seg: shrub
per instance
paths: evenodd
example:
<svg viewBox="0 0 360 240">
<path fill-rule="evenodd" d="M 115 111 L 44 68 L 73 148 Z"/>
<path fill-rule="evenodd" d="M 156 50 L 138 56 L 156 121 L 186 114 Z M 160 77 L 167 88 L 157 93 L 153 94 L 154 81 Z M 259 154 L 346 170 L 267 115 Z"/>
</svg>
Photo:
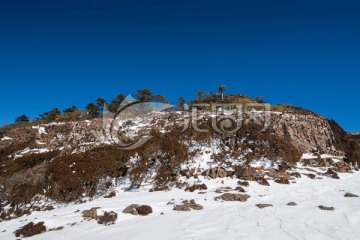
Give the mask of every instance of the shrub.
<svg viewBox="0 0 360 240">
<path fill-rule="evenodd" d="M 106 226 L 112 224 L 114 224 L 116 221 L 117 217 L 117 213 L 113 212 L 104 212 L 104 215 L 99 217 L 98 220 L 98 224 L 101 224 Z"/>
<path fill-rule="evenodd" d="M 40 234 L 44 232 L 46 232 L 46 227 L 44 224 L 44 222 L 40 222 L 36 224 L 35 224 L 32 222 L 29 223 L 18 229 L 14 232 L 16 237 L 29 237 Z"/>
<path fill-rule="evenodd" d="M 151 214 L 153 212 L 151 207 L 147 205 L 141 205 L 143 206 L 136 207 L 136 209 L 139 215 L 144 216 Z"/>
</svg>

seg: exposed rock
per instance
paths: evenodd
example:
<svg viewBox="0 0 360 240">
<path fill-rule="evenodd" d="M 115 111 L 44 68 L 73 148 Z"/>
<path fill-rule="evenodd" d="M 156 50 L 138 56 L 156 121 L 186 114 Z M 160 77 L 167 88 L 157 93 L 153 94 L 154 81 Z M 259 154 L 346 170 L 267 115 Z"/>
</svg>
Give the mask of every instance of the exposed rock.
<svg viewBox="0 0 360 240">
<path fill-rule="evenodd" d="M 142 205 L 137 207 L 136 208 L 137 213 L 138 211 L 138 215 L 145 216 L 146 216 L 152 213 L 153 212 L 151 207 L 147 205 Z"/>
<path fill-rule="evenodd" d="M 310 178 L 311 179 L 315 179 L 316 177 L 316 175 L 314 174 L 303 174 L 306 176 Z"/>
<path fill-rule="evenodd" d="M 301 174 L 297 172 L 293 172 L 292 171 L 291 176 L 298 178 L 301 178 Z"/>
<path fill-rule="evenodd" d="M 197 184 L 190 187 L 188 187 L 184 190 L 187 191 L 194 192 L 196 190 L 206 190 L 208 189 L 206 185 L 207 184 Z"/>
<path fill-rule="evenodd" d="M 123 213 L 135 215 L 140 215 L 145 216 L 150 214 L 151 212 L 152 214 L 152 208 L 150 206 L 146 205 L 141 205 L 141 206 L 137 204 L 131 204 L 131 205 L 124 209 L 123 212 Z"/>
<path fill-rule="evenodd" d="M 269 182 L 264 178 L 263 177 L 261 178 L 256 179 L 256 180 L 258 183 L 258 184 L 266 186 L 270 186 Z"/>
<path fill-rule="evenodd" d="M 112 198 L 116 196 L 116 192 L 114 191 L 110 193 L 107 195 L 103 197 L 105 198 Z"/>
<path fill-rule="evenodd" d="M 228 192 L 232 191 L 232 188 L 230 187 L 219 187 L 221 188 L 217 188 L 215 191 L 215 193 L 219 193 Z"/>
<path fill-rule="evenodd" d="M 333 211 L 334 209 L 334 207 L 329 207 L 321 205 L 318 207 L 322 210 L 329 211 Z"/>
<path fill-rule="evenodd" d="M 197 210 L 202 210 L 203 208 L 204 207 L 200 205 L 195 202 L 195 200 L 189 200 L 191 201 L 186 200 L 182 202 L 184 204 L 180 205 L 176 205 L 173 210 L 178 211 L 190 211 L 190 209 Z"/>
<path fill-rule="evenodd" d="M 221 200 L 226 201 L 238 201 L 243 202 L 247 201 L 248 198 L 250 198 L 250 196 L 246 194 L 235 194 L 229 193 L 225 193 L 222 195 L 214 198 L 215 201 Z"/>
<path fill-rule="evenodd" d="M 244 187 L 249 187 L 249 182 L 245 181 L 238 181 L 237 184 Z"/>
<path fill-rule="evenodd" d="M 280 179 L 276 179 L 275 182 L 279 184 L 290 184 L 289 180 L 285 178 L 278 178 Z"/>
<path fill-rule="evenodd" d="M 257 204 L 256 206 L 261 209 L 263 208 L 272 207 L 274 206 L 271 204 Z"/>
<path fill-rule="evenodd" d="M 359 197 L 359 196 L 348 192 L 343 196 L 348 197 Z"/>
<path fill-rule="evenodd" d="M 122 212 L 126 214 L 139 215 L 139 214 L 136 208 L 140 206 L 137 204 L 132 204 L 130 205 L 123 210 Z"/>
<path fill-rule="evenodd" d="M 258 171 L 258 170 L 249 166 L 238 166 L 236 167 L 235 168 L 235 173 L 236 177 L 244 180 L 253 181 L 259 178 L 263 178 L 264 174 L 262 171 Z"/>
<path fill-rule="evenodd" d="M 46 232 L 46 227 L 44 224 L 44 222 L 40 222 L 35 224 L 32 222 L 29 223 L 16 230 L 14 233 L 16 237 L 25 237 L 23 238 L 29 237 L 40 234 Z"/>
<path fill-rule="evenodd" d="M 86 210 L 82 212 L 82 217 L 84 218 L 97 219 L 98 217 L 97 213 L 97 209 L 99 209 L 99 207 L 95 207 L 93 208 L 89 209 L 91 210 Z"/>
<path fill-rule="evenodd" d="M 228 173 L 224 168 L 220 167 L 211 168 L 213 167 L 210 168 L 202 173 L 202 175 L 209 177 L 213 179 L 218 178 L 223 178 L 228 176 Z"/>
<path fill-rule="evenodd" d="M 194 171 L 193 171 L 189 169 L 183 169 L 185 170 L 181 170 L 180 173 L 181 175 L 186 177 L 188 180 L 190 178 L 194 175 Z"/>
<path fill-rule="evenodd" d="M 160 186 L 153 188 L 148 191 L 150 192 L 165 191 L 169 191 L 170 190 L 168 186 Z"/>
<path fill-rule="evenodd" d="M 183 204 L 181 205 L 175 205 L 173 210 L 178 211 L 190 211 L 190 207 L 187 205 Z"/>
<path fill-rule="evenodd" d="M 270 177 L 274 179 L 288 179 L 286 180 L 290 179 L 291 176 L 289 172 L 285 171 L 278 170 L 274 169 L 272 169 L 265 173 L 265 174 Z"/>
<path fill-rule="evenodd" d="M 338 162 L 335 164 L 335 168 L 334 168 L 336 171 L 341 173 L 352 172 L 351 169 L 350 165 L 344 162 Z"/>
<path fill-rule="evenodd" d="M 244 188 L 239 186 L 238 187 L 237 186 L 235 190 L 239 192 L 245 193 L 246 192 Z"/>
<path fill-rule="evenodd" d="M 286 205 L 291 206 L 297 206 L 297 203 L 293 202 L 290 202 Z"/>
<path fill-rule="evenodd" d="M 114 224 L 117 218 L 117 213 L 116 213 L 112 211 L 110 212 L 104 212 L 104 215 L 100 216 L 99 216 L 98 220 L 98 224 L 107 225 Z"/>
<path fill-rule="evenodd" d="M 337 173 L 331 169 L 329 168 L 326 173 L 322 174 L 325 176 L 335 179 L 340 179 Z"/>
</svg>

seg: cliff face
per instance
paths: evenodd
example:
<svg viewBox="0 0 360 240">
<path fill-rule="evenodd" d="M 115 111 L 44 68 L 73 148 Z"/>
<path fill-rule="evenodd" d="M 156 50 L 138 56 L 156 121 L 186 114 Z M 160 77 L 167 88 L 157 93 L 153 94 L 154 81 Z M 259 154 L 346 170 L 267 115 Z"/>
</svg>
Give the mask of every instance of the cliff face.
<svg viewBox="0 0 360 240">
<path fill-rule="evenodd" d="M 333 132 L 327 120 L 320 116 L 307 115 L 287 114 L 283 114 L 279 115 L 274 115 L 271 119 L 271 129 L 280 137 L 288 139 L 300 152 L 305 153 L 311 152 L 315 150 L 325 153 L 332 154 L 336 154 L 335 143 L 335 137 Z"/>
<path fill-rule="evenodd" d="M 66 153 L 84 152 L 95 147 L 114 144 L 109 135 L 109 124 L 104 127 L 102 118 L 91 121 L 54 123 L 18 128 L 4 132 L 0 142 L 0 157 L 11 159 L 31 153 L 38 153 L 59 150 Z M 269 113 L 266 118 L 266 123 L 264 123 L 264 116 L 260 113 L 252 112 L 243 117 L 243 122 L 247 122 L 256 121 L 263 122 L 264 131 L 277 136 L 291 143 L 299 152 L 304 153 L 315 151 L 330 154 L 342 154 L 335 149 L 336 141 L 333 131 L 328 121 L 324 117 L 313 115 L 305 115 L 289 113 Z M 165 113 L 167 114 L 156 115 L 156 114 L 145 119 L 135 121 L 132 126 L 127 126 L 122 128 L 122 132 L 133 137 L 143 130 L 162 122 L 174 121 L 174 118 L 168 117 L 174 113 Z M 179 114 L 175 117 L 181 122 L 186 120 L 186 116 Z"/>
</svg>

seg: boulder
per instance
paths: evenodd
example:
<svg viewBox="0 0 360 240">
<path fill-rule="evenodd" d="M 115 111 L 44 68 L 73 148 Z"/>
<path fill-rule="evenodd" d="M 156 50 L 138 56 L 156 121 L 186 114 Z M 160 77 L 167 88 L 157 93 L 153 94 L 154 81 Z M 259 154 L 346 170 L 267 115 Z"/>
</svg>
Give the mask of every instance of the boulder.
<svg viewBox="0 0 360 240">
<path fill-rule="evenodd" d="M 301 178 L 301 174 L 297 172 L 292 172 L 291 175 L 292 176 L 296 178 Z"/>
<path fill-rule="evenodd" d="M 188 187 L 184 190 L 186 191 L 193 192 L 196 190 L 206 190 L 208 189 L 206 185 L 207 184 L 196 184 L 190 187 Z"/>
<path fill-rule="evenodd" d="M 322 210 L 329 211 L 333 211 L 334 209 L 334 207 L 329 207 L 321 205 L 318 207 Z"/>
<path fill-rule="evenodd" d="M 93 208 L 89 209 L 91 210 L 86 210 L 82 212 L 82 216 L 83 218 L 96 219 L 98 218 L 97 211 L 98 208 L 99 210 L 99 207 L 95 207 Z"/>
<path fill-rule="evenodd" d="M 278 178 L 280 179 L 276 179 L 275 182 L 279 184 L 290 184 L 289 180 L 285 178 Z"/>
<path fill-rule="evenodd" d="M 359 196 L 348 192 L 343 196 L 346 197 L 359 197 Z"/>
<path fill-rule="evenodd" d="M 249 187 L 249 182 L 245 181 L 238 181 L 237 184 L 244 187 Z"/>
<path fill-rule="evenodd" d="M 289 172 L 280 170 L 272 169 L 265 173 L 265 174 L 270 177 L 274 179 L 285 179 L 289 180 L 291 176 L 291 174 Z"/>
<path fill-rule="evenodd" d="M 186 200 L 182 202 L 182 205 L 176 205 L 173 210 L 178 211 L 190 211 L 190 209 L 197 210 L 202 210 L 203 208 L 204 207 L 200 205 L 195 202 L 195 200 L 189 200 L 191 201 Z"/>
<path fill-rule="evenodd" d="M 151 207 L 147 205 L 142 205 L 137 207 L 136 208 L 137 213 L 138 211 L 138 215 L 145 216 L 146 216 L 152 213 L 153 212 Z"/>
<path fill-rule="evenodd" d="M 326 173 L 322 174 L 325 176 L 335 179 L 340 179 L 337 173 L 331 169 L 329 168 Z"/>
<path fill-rule="evenodd" d="M 136 208 L 140 206 L 137 204 L 132 204 L 130 205 L 123 210 L 122 212 L 126 214 L 139 215 L 139 214 L 136 209 Z"/>
<path fill-rule="evenodd" d="M 243 202 L 247 201 L 248 198 L 250 198 L 250 196 L 246 194 L 235 194 L 229 193 L 225 193 L 222 195 L 214 198 L 215 201 L 221 200 L 226 201 L 238 201 Z"/>
<path fill-rule="evenodd" d="M 344 162 L 337 162 L 335 165 L 335 170 L 338 172 L 342 173 L 351 172 L 351 170 L 352 170 L 350 165 Z"/>
<path fill-rule="evenodd" d="M 104 212 L 104 215 L 100 216 L 99 216 L 98 220 L 98 224 L 107 225 L 114 224 L 117 218 L 117 213 L 116 213 L 112 211 L 110 212 Z"/>
<path fill-rule="evenodd" d="M 290 202 L 286 205 L 291 206 L 297 206 L 297 203 L 293 202 Z"/>
<path fill-rule="evenodd" d="M 235 173 L 236 177 L 237 177 L 244 180 L 253 181 L 257 179 L 258 178 L 262 178 L 264 177 L 264 173 L 262 171 L 258 171 L 258 170 L 249 166 L 237 166 L 239 167 L 235 167 Z"/>
<path fill-rule="evenodd" d="M 315 179 L 316 177 L 316 175 L 314 174 L 303 174 L 306 176 L 310 178 L 311 179 Z"/>
<path fill-rule="evenodd" d="M 271 204 L 257 204 L 256 206 L 261 209 L 263 208 L 272 207 L 274 206 Z"/>
<path fill-rule="evenodd" d="M 223 178 L 228 176 L 228 172 L 223 168 L 222 167 L 218 167 L 212 168 L 212 167 L 207 170 L 206 170 L 201 174 L 204 176 L 205 176 L 209 177 L 213 179 L 218 178 Z"/>
<path fill-rule="evenodd" d="M 184 204 L 180 205 L 175 205 L 173 210 L 176 211 L 190 211 L 191 210 L 190 207 Z"/>
<path fill-rule="evenodd" d="M 239 186 L 238 187 L 237 186 L 235 190 L 239 192 L 245 193 L 246 192 L 244 188 Z"/>
<path fill-rule="evenodd" d="M 265 186 L 270 186 L 269 182 L 264 178 L 262 176 L 261 178 L 257 178 L 256 180 L 258 183 L 259 184 Z"/>
</svg>

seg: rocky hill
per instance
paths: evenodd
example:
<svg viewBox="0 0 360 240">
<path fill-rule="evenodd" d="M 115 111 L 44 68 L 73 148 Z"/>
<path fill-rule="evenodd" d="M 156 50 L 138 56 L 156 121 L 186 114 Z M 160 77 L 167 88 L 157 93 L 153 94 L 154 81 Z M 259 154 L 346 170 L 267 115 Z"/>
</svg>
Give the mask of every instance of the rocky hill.
<svg viewBox="0 0 360 240">
<path fill-rule="evenodd" d="M 73 122 L 53 122 L 45 124 L 28 124 L 2 129 L 0 137 L 0 191 L 2 206 L 2 218 L 7 219 L 47 205 L 43 201 L 64 203 L 79 202 L 108 194 L 110 190 L 124 180 L 129 182 L 128 190 L 139 189 L 142 185 L 150 182 L 154 191 L 176 188 L 185 189 L 191 187 L 184 178 L 196 178 L 200 175 L 215 178 L 219 176 L 226 177 L 241 177 L 256 181 L 266 181 L 264 170 L 271 170 L 268 176 L 286 182 L 291 173 L 285 171 L 291 169 L 307 154 L 311 156 L 306 165 L 332 167 L 335 171 L 346 172 L 351 170 L 357 160 L 358 145 L 354 145 L 347 134 L 335 127 L 336 123 L 316 114 L 292 107 L 290 111 L 275 111 L 275 109 L 264 111 L 253 109 L 242 112 L 241 116 L 228 111 L 215 112 L 206 110 L 198 111 L 195 116 L 189 112 L 151 112 L 141 117 L 131 118 L 103 118 Z M 282 170 L 286 172 L 280 173 L 270 169 Z M 254 166 L 262 166 L 262 169 L 253 169 Z M 347 164 L 341 159 L 346 155 Z M 326 156 L 332 156 L 335 161 L 330 158 L 326 160 Z"/>
</svg>

